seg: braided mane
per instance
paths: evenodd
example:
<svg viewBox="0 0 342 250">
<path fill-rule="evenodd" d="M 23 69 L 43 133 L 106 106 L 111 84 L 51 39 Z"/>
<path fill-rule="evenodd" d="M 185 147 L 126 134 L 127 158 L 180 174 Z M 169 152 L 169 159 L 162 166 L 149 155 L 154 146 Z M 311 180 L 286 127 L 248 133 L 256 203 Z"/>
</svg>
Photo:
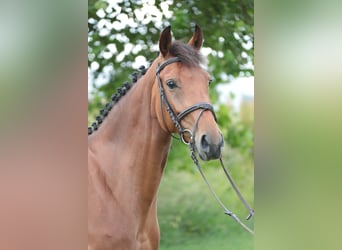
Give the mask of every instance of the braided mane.
<svg viewBox="0 0 342 250">
<path fill-rule="evenodd" d="M 143 65 L 139 67 L 140 72 L 136 72 L 132 73 L 132 82 L 125 82 L 121 87 L 117 88 L 116 92 L 111 96 L 111 101 L 105 104 L 105 105 L 101 110 L 100 108 L 100 112 L 96 117 L 96 121 L 92 123 L 92 124 L 88 129 L 88 135 L 90 135 L 99 128 L 100 125 L 108 114 L 112 108 L 131 88 L 138 80 L 139 78 L 147 72 L 148 68 L 146 68 Z M 152 62 L 150 62 L 151 66 Z"/>
</svg>

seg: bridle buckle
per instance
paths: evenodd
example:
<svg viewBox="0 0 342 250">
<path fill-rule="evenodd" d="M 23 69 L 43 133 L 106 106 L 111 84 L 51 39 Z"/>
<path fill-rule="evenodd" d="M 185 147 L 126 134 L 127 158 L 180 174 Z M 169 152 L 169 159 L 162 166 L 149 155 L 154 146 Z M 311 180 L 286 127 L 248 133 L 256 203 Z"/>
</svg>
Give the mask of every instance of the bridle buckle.
<svg viewBox="0 0 342 250">
<path fill-rule="evenodd" d="M 193 134 L 191 130 L 189 129 L 184 129 L 182 130 L 184 131 L 180 132 L 180 136 L 181 140 L 185 145 L 189 145 L 193 140 Z M 190 138 L 187 140 L 183 137 L 187 136 Z"/>
</svg>

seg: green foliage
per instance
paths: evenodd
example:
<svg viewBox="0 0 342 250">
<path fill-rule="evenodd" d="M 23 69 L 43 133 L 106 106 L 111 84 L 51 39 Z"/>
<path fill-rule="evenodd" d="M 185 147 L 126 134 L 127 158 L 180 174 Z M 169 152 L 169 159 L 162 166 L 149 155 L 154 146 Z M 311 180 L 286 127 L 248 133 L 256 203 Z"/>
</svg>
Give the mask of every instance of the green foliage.
<svg viewBox="0 0 342 250">
<path fill-rule="evenodd" d="M 166 174 L 162 182 L 158 197 L 158 212 L 159 222 L 161 229 L 161 245 L 160 249 L 214 249 L 218 250 L 223 249 L 233 249 L 242 250 L 253 249 L 253 237 L 246 232 L 229 217 L 223 214 L 221 208 L 210 194 L 208 189 L 195 167 L 187 161 L 188 157 L 183 158 L 183 155 L 179 155 L 179 159 L 192 166 L 193 171 L 189 172 L 177 168 L 179 161 L 173 158 L 169 158 L 167 164 Z M 253 158 L 242 155 L 236 150 L 227 147 L 223 152 L 225 164 L 227 165 L 240 190 L 247 200 L 253 207 Z M 203 169 L 208 179 L 219 196 L 229 209 L 230 209 L 242 219 L 246 216 L 247 212 L 229 184 L 218 164 L 218 160 L 208 163 L 202 163 Z M 253 228 L 253 220 L 246 223 Z"/>
<path fill-rule="evenodd" d="M 101 106 L 102 98 L 96 98 L 99 94 L 103 98 L 109 98 L 116 88 L 129 79 L 135 60 L 138 56 L 143 56 L 147 61 L 155 58 L 158 51 L 156 45 L 159 39 L 160 31 L 168 25 L 172 25 L 174 36 L 178 39 L 183 38 L 187 40 L 191 37 L 195 23 L 200 25 L 204 33 L 204 47 L 212 48 L 208 56 L 209 62 L 209 71 L 215 80 L 213 86 L 221 82 L 229 76 L 253 75 L 253 69 L 246 67 L 247 62 L 253 62 L 254 25 L 253 1 L 249 0 L 237 1 L 233 0 L 225 1 L 203 1 L 199 0 L 177 1 L 155 1 L 155 11 L 150 11 L 143 16 L 139 14 L 146 5 L 145 1 L 134 0 L 128 1 L 118 1 L 113 5 L 104 0 L 88 0 L 88 67 L 92 68 L 94 80 L 91 80 L 89 84 L 94 85 L 93 96 L 95 96 L 88 107 L 90 112 L 94 109 Z M 111 72 L 103 85 L 98 88 L 93 81 L 102 77 L 107 70 Z M 158 20 L 157 15 L 161 15 L 162 21 Z M 173 12 L 169 15 L 166 9 Z M 129 51 L 126 55 L 125 48 Z M 212 97 L 218 96 L 211 93 Z"/>
<path fill-rule="evenodd" d="M 189 37 L 190 33 L 188 26 L 191 24 L 197 23 L 201 26 L 204 33 L 204 47 L 209 47 L 213 49 L 209 56 L 210 65 L 209 70 L 215 77 L 219 81 L 221 81 L 221 73 L 223 72 L 235 77 L 241 75 L 253 75 L 253 70 L 242 68 L 248 61 L 248 56 L 253 62 L 254 24 L 253 1 L 237 1 L 233 0 L 223 1 L 211 1 L 189 0 L 187 1 L 174 1 L 172 8 L 174 15 L 172 22 L 177 27 L 177 33 L 181 37 Z"/>
<path fill-rule="evenodd" d="M 254 136 L 253 127 L 254 119 L 253 115 L 254 111 L 247 108 L 241 109 L 240 113 L 235 113 L 229 106 L 225 105 L 220 105 L 217 113 L 218 119 L 218 123 L 221 130 L 227 143 L 228 143 L 230 147 L 235 148 L 239 148 L 245 153 L 249 155 L 253 155 L 254 140 Z M 243 119 L 242 115 L 248 116 L 250 119 Z M 243 104 L 242 107 L 246 107 L 246 104 Z"/>
<path fill-rule="evenodd" d="M 241 73 L 247 74 L 253 74 L 253 70 L 243 69 L 242 65 L 246 65 L 248 57 L 253 60 L 254 24 L 253 1 L 205 1 L 196 0 L 184 1 L 174 1 L 167 7 L 174 13 L 171 17 L 167 18 L 160 1 L 156 1 L 155 7 L 162 15 L 163 20 L 161 24 L 153 13 L 148 13 L 142 18 L 138 15 L 139 11 L 144 6 L 143 1 L 118 1 L 116 5 L 110 7 L 105 0 L 90 0 L 88 3 L 88 16 L 89 58 L 88 65 L 95 61 L 99 63 L 99 69 L 95 72 L 100 73 L 106 65 L 113 64 L 115 70 L 119 70 L 115 77 L 119 74 L 123 74 L 125 68 L 131 68 L 131 64 L 134 60 L 136 56 L 141 55 L 151 59 L 155 56 L 156 49 L 150 47 L 157 43 L 160 32 L 163 28 L 170 24 L 172 25 L 176 38 L 182 38 L 189 39 L 193 31 L 190 27 L 194 27 L 195 23 L 201 26 L 205 36 L 205 40 L 204 47 L 209 47 L 213 49 L 209 58 L 211 64 L 216 66 L 211 68 L 213 74 L 220 80 L 220 73 L 225 72 L 230 75 L 237 76 Z M 134 45 L 141 45 L 141 50 L 136 52 L 133 51 L 120 60 L 116 56 L 121 53 L 128 42 Z M 117 51 L 113 53 L 111 57 L 105 58 L 102 52 L 108 52 L 109 49 L 108 44 L 115 44 Z M 116 24 L 117 29 L 114 29 L 107 23 L 103 20 Z M 100 32 L 101 29 L 107 30 L 104 32 Z M 98 14 L 100 9 L 103 14 Z"/>
</svg>

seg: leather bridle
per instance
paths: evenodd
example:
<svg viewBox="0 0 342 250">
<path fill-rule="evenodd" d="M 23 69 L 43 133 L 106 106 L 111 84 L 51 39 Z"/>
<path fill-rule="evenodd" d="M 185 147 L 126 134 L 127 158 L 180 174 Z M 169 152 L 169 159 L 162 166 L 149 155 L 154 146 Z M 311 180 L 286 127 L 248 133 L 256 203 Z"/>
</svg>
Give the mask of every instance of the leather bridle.
<svg viewBox="0 0 342 250">
<path fill-rule="evenodd" d="M 161 109 L 162 117 L 165 127 L 168 130 L 165 120 L 164 113 L 162 109 L 163 102 L 169 115 L 171 119 L 178 131 L 181 139 L 183 143 L 189 146 L 190 151 L 190 155 L 194 163 L 197 167 L 201 175 L 208 187 L 210 191 L 218 203 L 223 209 L 225 214 L 231 217 L 247 231 L 253 235 L 254 235 L 254 231 L 244 224 L 232 211 L 228 210 L 216 194 L 215 192 L 206 178 L 200 165 L 195 153 L 195 135 L 200 118 L 204 111 L 209 110 L 213 114 L 215 121 L 217 121 L 215 113 L 213 107 L 210 103 L 202 102 L 193 105 L 187 108 L 181 112 L 177 114 L 172 108 L 168 100 L 160 78 L 160 72 L 168 65 L 177 62 L 181 62 L 180 58 L 174 57 L 165 61 L 157 67 L 156 71 L 156 75 L 161 99 L 160 105 Z M 254 209 L 251 208 L 241 194 L 238 189 L 228 171 L 223 164 L 222 158 L 220 155 L 220 162 L 225 174 L 232 186 L 234 190 L 246 208 L 248 210 L 249 214 L 246 219 L 248 220 L 254 216 Z M 194 123 L 194 125 L 192 130 L 184 128 L 181 124 L 181 120 L 189 114 L 196 110 L 200 110 Z M 189 142 L 183 137 L 187 134 L 189 137 Z M 173 134 L 169 131 L 171 135 Z"/>
<path fill-rule="evenodd" d="M 215 113 L 213 107 L 210 103 L 202 102 L 193 105 L 187 108 L 181 112 L 177 114 L 173 109 L 170 104 L 167 98 L 160 76 L 160 72 L 168 65 L 177 62 L 181 62 L 180 58 L 176 57 L 172 57 L 164 62 L 158 66 L 156 70 L 156 74 L 161 100 L 161 111 L 164 124 L 167 130 L 168 130 L 165 120 L 164 114 L 162 109 L 163 102 L 169 115 L 173 123 L 177 129 L 181 139 L 183 143 L 189 145 L 190 142 L 185 139 L 184 136 L 187 135 L 190 137 L 190 141 L 194 140 L 193 139 L 193 132 L 195 132 L 185 128 L 181 125 L 181 120 L 189 114 L 195 111 L 200 109 L 204 111 L 209 110 L 213 114 L 215 121 L 217 121 Z"/>
</svg>

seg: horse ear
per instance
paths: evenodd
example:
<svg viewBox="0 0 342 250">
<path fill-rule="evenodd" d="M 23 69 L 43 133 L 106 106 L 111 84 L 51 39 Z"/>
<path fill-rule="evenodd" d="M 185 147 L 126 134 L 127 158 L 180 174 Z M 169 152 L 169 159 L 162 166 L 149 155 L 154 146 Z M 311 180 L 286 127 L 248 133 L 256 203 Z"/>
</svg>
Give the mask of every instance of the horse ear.
<svg viewBox="0 0 342 250">
<path fill-rule="evenodd" d="M 192 46 L 197 50 L 200 50 L 201 46 L 202 48 L 203 38 L 203 34 L 201 29 L 196 23 L 195 30 L 195 31 L 192 37 L 189 41 L 188 44 Z"/>
<path fill-rule="evenodd" d="M 165 28 L 161 34 L 159 41 L 159 47 L 161 54 L 162 52 L 163 57 L 166 57 L 167 53 L 168 54 L 170 46 L 171 46 L 172 39 L 171 32 L 171 26 L 167 26 L 169 27 Z"/>
</svg>

